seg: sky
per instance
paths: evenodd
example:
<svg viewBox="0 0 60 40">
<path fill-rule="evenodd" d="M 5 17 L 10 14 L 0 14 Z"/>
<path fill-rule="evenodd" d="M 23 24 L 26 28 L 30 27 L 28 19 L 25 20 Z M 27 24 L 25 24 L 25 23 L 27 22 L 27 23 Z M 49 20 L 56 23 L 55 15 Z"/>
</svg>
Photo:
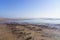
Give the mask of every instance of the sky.
<svg viewBox="0 0 60 40">
<path fill-rule="evenodd" d="M 7 18 L 60 18 L 60 0 L 0 0 L 0 17 Z"/>
</svg>

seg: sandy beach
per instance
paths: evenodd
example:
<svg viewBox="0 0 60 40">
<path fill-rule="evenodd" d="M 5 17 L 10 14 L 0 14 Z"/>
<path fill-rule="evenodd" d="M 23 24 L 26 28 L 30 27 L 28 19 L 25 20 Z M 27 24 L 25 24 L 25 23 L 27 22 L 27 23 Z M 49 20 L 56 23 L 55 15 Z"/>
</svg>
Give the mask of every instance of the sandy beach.
<svg viewBox="0 0 60 40">
<path fill-rule="evenodd" d="M 2 24 L 0 22 L 0 40 L 60 40 L 60 31 L 55 29 L 49 28 L 49 27 L 44 25 L 40 25 L 28 24 L 22 24 L 12 23 L 8 23 L 10 24 L 6 23 Z"/>
</svg>

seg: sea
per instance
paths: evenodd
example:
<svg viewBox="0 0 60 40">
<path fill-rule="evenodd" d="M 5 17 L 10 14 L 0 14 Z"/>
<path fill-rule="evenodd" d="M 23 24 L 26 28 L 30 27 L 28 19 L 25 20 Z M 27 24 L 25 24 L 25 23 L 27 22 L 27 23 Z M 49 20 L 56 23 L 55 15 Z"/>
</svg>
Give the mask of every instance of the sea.
<svg viewBox="0 0 60 40">
<path fill-rule="evenodd" d="M 26 20 L 7 20 L 7 21 L 2 22 L 3 23 L 5 22 L 5 23 L 11 23 L 12 22 L 12 23 L 19 23 L 19 24 L 38 24 L 38 25 L 45 25 L 50 27 L 54 27 L 60 29 L 60 19 L 26 19 Z M 1 22 L 0 23 L 1 23 Z"/>
</svg>

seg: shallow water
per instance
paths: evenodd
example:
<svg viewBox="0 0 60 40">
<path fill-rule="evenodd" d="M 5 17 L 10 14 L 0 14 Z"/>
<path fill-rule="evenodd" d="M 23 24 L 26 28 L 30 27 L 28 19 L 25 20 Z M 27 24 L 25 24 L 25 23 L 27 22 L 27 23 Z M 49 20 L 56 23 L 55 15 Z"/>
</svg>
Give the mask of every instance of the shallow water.
<svg viewBox="0 0 60 40">
<path fill-rule="evenodd" d="M 60 24 L 60 20 L 50 20 L 38 19 L 33 19 L 29 20 L 17 20 L 19 21 L 9 20 L 5 22 L 15 22 L 19 23 L 22 22 L 33 23 L 43 23 L 54 24 Z"/>
<path fill-rule="evenodd" d="M 35 24 L 41 24 L 46 25 L 50 27 L 55 27 L 60 29 L 60 20 L 53 20 L 41 19 L 32 19 L 28 20 L 9 20 L 4 22 L 10 23 L 13 22 L 26 24 L 26 23 Z M 3 21 L 2 23 L 4 23 Z M 59 24 L 59 25 L 58 26 L 58 24 Z"/>
</svg>

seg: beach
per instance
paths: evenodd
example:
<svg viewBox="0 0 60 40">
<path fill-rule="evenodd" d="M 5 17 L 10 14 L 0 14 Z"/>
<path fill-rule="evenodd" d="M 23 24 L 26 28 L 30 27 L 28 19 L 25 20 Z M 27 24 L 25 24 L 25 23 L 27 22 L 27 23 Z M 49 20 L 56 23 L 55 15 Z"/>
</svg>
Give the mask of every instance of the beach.
<svg viewBox="0 0 60 40">
<path fill-rule="evenodd" d="M 60 40 L 60 31 L 54 28 L 49 28 L 49 27 L 45 25 L 41 25 L 31 24 L 24 24 L 12 23 L 5 23 L 1 24 L 0 22 L 0 40 Z"/>
</svg>

